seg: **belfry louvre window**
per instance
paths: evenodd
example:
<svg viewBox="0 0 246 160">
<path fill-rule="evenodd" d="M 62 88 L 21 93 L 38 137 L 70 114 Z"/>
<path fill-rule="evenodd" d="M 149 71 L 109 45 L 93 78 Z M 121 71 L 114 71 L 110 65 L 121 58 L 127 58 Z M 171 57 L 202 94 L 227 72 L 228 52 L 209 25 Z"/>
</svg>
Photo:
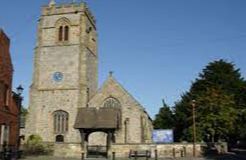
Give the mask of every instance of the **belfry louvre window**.
<svg viewBox="0 0 246 160">
<path fill-rule="evenodd" d="M 62 41 L 63 37 L 63 26 L 60 26 L 59 29 L 59 34 L 58 32 L 59 36 L 58 34 L 59 40 L 60 41 Z"/>
<path fill-rule="evenodd" d="M 68 41 L 69 35 L 69 27 L 67 26 L 65 26 L 65 30 L 64 33 L 65 31 L 64 36 L 64 40 L 67 41 Z"/>
<path fill-rule="evenodd" d="M 118 107 L 122 107 L 121 106 L 120 102 L 116 99 L 112 97 L 108 98 L 104 101 L 103 107 L 115 107 L 113 108 L 117 107 L 120 108 Z"/>
<path fill-rule="evenodd" d="M 69 26 L 60 26 L 58 30 L 58 40 L 61 42 L 70 40 L 69 39 Z"/>
<path fill-rule="evenodd" d="M 63 134 L 67 132 L 68 130 L 68 116 L 69 116 L 67 112 L 60 110 L 56 111 L 55 111 L 53 115 L 54 117 L 54 132 L 57 134 Z"/>
</svg>

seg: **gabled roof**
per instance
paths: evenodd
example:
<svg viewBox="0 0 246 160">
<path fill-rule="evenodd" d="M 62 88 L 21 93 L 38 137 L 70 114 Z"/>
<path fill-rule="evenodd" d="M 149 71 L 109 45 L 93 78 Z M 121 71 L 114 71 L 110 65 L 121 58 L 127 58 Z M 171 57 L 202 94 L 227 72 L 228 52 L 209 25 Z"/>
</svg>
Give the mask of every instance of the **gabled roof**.
<svg viewBox="0 0 246 160">
<path fill-rule="evenodd" d="M 108 77 L 101 87 L 99 88 L 97 92 L 92 99 L 99 93 L 103 91 L 108 85 L 110 85 L 114 84 L 120 88 L 120 90 L 130 97 L 139 107 L 140 105 L 140 109 L 147 114 L 148 118 L 152 121 L 152 120 L 148 114 L 145 109 L 131 94 L 116 80 L 112 74 L 111 72 Z"/>
</svg>

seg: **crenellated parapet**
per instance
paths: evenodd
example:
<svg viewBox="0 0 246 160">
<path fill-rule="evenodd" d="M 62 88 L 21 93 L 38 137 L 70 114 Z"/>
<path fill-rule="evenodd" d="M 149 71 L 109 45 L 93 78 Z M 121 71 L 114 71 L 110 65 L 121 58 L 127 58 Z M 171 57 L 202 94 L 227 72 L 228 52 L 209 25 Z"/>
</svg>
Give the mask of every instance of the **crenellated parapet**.
<svg viewBox="0 0 246 160">
<path fill-rule="evenodd" d="M 77 13 L 75 14 L 84 13 L 95 27 L 96 23 L 96 22 L 95 18 L 85 2 L 80 2 L 82 3 L 78 3 L 62 4 L 55 4 L 55 3 L 43 6 L 42 9 L 42 16 L 46 16 L 66 14 Z"/>
</svg>

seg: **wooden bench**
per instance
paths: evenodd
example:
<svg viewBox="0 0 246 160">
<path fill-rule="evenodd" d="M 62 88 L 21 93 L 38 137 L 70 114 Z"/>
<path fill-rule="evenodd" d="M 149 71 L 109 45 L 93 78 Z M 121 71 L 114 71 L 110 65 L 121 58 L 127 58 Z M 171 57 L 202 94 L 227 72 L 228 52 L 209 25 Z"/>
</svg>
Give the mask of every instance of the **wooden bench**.
<svg viewBox="0 0 246 160">
<path fill-rule="evenodd" d="M 151 152 L 148 150 L 130 150 L 129 154 L 129 158 L 135 157 L 133 158 L 137 159 L 137 157 L 146 157 L 146 159 L 150 158 L 151 156 Z"/>
</svg>

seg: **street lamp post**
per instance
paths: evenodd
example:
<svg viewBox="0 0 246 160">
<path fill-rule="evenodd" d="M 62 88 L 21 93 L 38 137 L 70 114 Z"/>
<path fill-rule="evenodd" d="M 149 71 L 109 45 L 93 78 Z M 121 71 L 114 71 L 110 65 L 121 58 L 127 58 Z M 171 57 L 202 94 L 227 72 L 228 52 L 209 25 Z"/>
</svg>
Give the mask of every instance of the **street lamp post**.
<svg viewBox="0 0 246 160">
<path fill-rule="evenodd" d="M 193 157 L 196 157 L 196 126 L 195 113 L 196 101 L 194 100 L 192 100 L 192 112 L 193 126 Z"/>
<path fill-rule="evenodd" d="M 17 120 L 18 120 L 17 125 L 17 132 L 16 143 L 17 143 L 16 147 L 17 151 L 19 150 L 20 142 L 20 137 L 19 139 L 20 134 L 20 130 L 21 116 L 21 110 L 23 97 L 21 96 L 23 92 L 24 89 L 23 88 L 20 84 L 16 89 L 17 93 L 17 105 L 18 109 Z"/>
</svg>

